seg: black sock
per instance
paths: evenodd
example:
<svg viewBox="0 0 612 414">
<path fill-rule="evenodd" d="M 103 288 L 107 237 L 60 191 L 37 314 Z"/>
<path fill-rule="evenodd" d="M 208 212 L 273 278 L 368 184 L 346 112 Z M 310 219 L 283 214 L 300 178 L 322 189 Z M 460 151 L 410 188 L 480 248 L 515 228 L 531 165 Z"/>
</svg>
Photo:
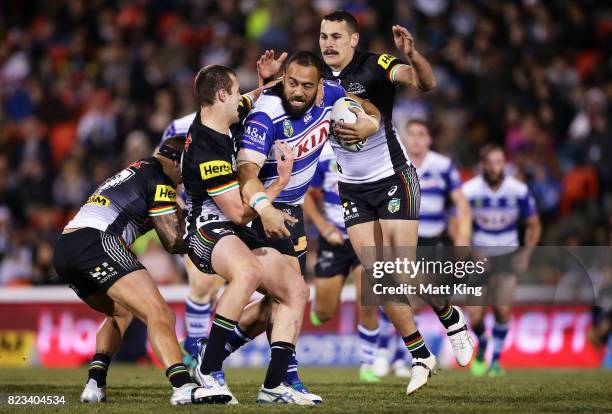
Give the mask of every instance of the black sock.
<svg viewBox="0 0 612 414">
<path fill-rule="evenodd" d="M 420 358 L 424 359 L 429 357 L 431 354 L 426 345 L 418 329 L 416 332 L 403 338 L 406 347 L 410 352 L 413 358 Z"/>
<path fill-rule="evenodd" d="M 264 383 L 264 387 L 268 389 L 272 389 L 280 385 L 286 374 L 290 360 L 295 351 L 295 346 L 290 343 L 278 341 L 271 344 L 271 360 L 266 375 Z"/>
<path fill-rule="evenodd" d="M 439 319 L 446 329 L 447 329 L 451 326 L 459 321 L 459 312 L 447 302 L 442 308 L 438 310 L 434 309 L 434 310 L 437 315 Z"/>
<path fill-rule="evenodd" d="M 90 368 L 88 374 L 88 379 L 94 379 L 100 388 L 106 386 L 106 380 L 108 368 L 112 358 L 108 355 L 103 353 L 95 353 L 90 363 Z"/>
<path fill-rule="evenodd" d="M 188 383 L 191 383 L 192 381 L 187 368 L 183 363 L 178 363 L 169 367 L 166 371 L 166 375 L 169 380 L 174 388 L 178 388 Z"/>
<path fill-rule="evenodd" d="M 225 348 L 229 335 L 233 332 L 237 322 L 216 314 L 214 318 L 203 359 L 201 370 L 202 374 L 208 375 L 212 372 L 221 370 L 224 358 Z"/>
</svg>

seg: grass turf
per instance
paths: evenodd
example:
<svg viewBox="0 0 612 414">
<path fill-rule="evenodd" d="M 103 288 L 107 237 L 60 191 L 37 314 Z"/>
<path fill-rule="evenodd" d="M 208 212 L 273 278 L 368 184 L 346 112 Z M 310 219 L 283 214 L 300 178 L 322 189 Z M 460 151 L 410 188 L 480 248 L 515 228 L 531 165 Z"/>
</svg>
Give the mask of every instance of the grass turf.
<svg viewBox="0 0 612 414">
<path fill-rule="evenodd" d="M 405 395 L 407 380 L 388 377 L 378 384 L 362 384 L 357 381 L 357 370 L 348 368 L 301 368 L 301 376 L 309 387 L 324 398 L 324 405 L 311 407 L 280 406 L 261 406 L 255 403 L 256 393 L 264 375 L 263 369 L 231 369 L 227 371 L 228 383 L 241 404 L 235 407 L 211 406 L 192 406 L 172 407 L 169 403 L 171 391 L 162 371 L 155 368 L 116 364 L 111 367 L 108 378 L 108 403 L 98 405 L 85 405 L 77 402 L 86 378 L 86 369 L 61 370 L 31 368 L 27 369 L 0 369 L 0 412 L 23 413 L 35 412 L 82 413 L 117 413 L 214 412 L 261 413 L 268 410 L 276 413 L 309 411 L 323 413 L 369 413 L 420 412 L 433 413 L 470 412 L 564 412 L 595 413 L 612 412 L 612 372 L 599 370 L 509 370 L 505 378 L 472 378 L 468 370 L 446 370 L 431 378 L 427 386 L 410 398 Z M 8 406 L 7 395 L 52 395 L 66 395 L 67 405 L 58 407 L 44 406 Z"/>
</svg>

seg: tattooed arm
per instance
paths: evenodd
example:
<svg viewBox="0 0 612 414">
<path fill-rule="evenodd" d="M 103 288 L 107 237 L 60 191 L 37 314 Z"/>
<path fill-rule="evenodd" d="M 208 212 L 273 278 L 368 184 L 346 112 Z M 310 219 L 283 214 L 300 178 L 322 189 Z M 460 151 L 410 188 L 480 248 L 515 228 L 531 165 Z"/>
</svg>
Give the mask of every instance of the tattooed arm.
<svg viewBox="0 0 612 414">
<path fill-rule="evenodd" d="M 152 217 L 151 218 L 154 227 L 165 249 L 169 252 L 175 254 L 182 254 L 186 253 L 186 247 L 182 238 L 184 231 L 184 223 L 182 210 L 179 207 L 175 213 Z"/>
</svg>

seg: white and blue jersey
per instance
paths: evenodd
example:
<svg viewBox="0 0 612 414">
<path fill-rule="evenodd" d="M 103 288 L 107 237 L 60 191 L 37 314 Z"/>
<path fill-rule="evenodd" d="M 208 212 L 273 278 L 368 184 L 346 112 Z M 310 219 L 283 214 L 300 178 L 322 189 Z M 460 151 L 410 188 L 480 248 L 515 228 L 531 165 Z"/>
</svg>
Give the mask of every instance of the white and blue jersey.
<svg viewBox="0 0 612 414">
<path fill-rule="evenodd" d="M 524 220 L 532 217 L 537 214 L 535 202 L 526 185 L 515 178 L 506 175 L 497 191 L 493 191 L 481 174 L 467 181 L 462 187 L 462 191 L 471 205 L 473 217 L 473 226 L 472 245 L 477 246 L 495 246 L 510 247 L 502 252 L 496 250 L 497 254 L 513 252 L 520 245 L 519 240 L 518 226 L 519 220 Z"/>
<path fill-rule="evenodd" d="M 461 181 L 459 173 L 453 164 L 450 158 L 433 151 L 428 151 L 421 164 L 416 170 L 419 180 L 421 191 L 421 196 L 419 216 L 419 226 L 418 233 L 419 237 L 425 237 L 429 238 L 440 237 L 446 229 L 447 223 L 446 206 L 451 192 L 461 187 Z"/>
<path fill-rule="evenodd" d="M 323 148 L 311 184 L 312 188 L 317 188 L 321 190 L 323 197 L 324 216 L 326 220 L 334 225 L 342 233 L 345 240 L 349 238 L 345 227 L 343 211 L 339 195 L 338 184 L 337 164 L 335 155 L 331 146 L 328 142 Z"/>
<path fill-rule="evenodd" d="M 331 109 L 335 102 L 346 95 L 343 88 L 332 82 L 324 81 L 324 100 L 321 106 L 314 105 L 299 118 L 292 118 L 288 116 L 284 109 L 281 98 L 282 84 L 280 83 L 264 92 L 244 122 L 244 128 L 238 160 L 239 166 L 242 161 L 253 161 L 261 166 L 259 177 L 264 186 L 269 187 L 278 177 L 274 145 L 275 141 L 281 141 L 292 147 L 295 155 L 295 159 L 292 173 L 289 183 L 274 201 L 294 205 L 298 205 L 302 203 L 316 169 L 320 154 L 329 134 Z"/>
<path fill-rule="evenodd" d="M 168 139 L 174 136 L 179 136 L 186 137 L 189 129 L 195 118 L 197 112 L 193 112 L 183 117 L 173 120 L 167 127 L 163 132 L 160 144 L 165 142 Z"/>
</svg>

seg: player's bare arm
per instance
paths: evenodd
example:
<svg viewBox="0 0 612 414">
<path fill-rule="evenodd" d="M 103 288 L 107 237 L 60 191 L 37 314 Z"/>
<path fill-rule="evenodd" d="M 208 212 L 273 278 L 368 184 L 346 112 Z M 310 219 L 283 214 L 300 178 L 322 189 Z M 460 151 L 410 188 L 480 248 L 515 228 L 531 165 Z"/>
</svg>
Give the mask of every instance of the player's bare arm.
<svg viewBox="0 0 612 414">
<path fill-rule="evenodd" d="M 183 254 L 187 251 L 182 237 L 184 232 L 184 223 L 182 211 L 180 208 L 174 213 L 151 217 L 153 226 L 160 239 L 161 243 L 168 252 L 174 254 Z"/>
<path fill-rule="evenodd" d="M 367 100 L 361 98 L 351 93 L 347 93 L 347 97 L 353 99 L 363 107 L 363 111 L 355 108 L 350 108 L 349 110 L 357 115 L 357 121 L 353 124 L 339 123 L 334 130 L 336 136 L 348 143 L 355 143 L 363 140 L 374 134 L 380 128 L 381 114 L 377 107 Z"/>
<path fill-rule="evenodd" d="M 411 33 L 405 28 L 399 25 L 394 25 L 392 28 L 395 44 L 398 50 L 403 52 L 411 66 L 407 65 L 401 65 L 398 69 L 394 77 L 395 82 L 405 86 L 410 86 L 423 91 L 429 91 L 436 87 L 436 79 L 430 64 L 416 49 L 414 45 L 414 39 Z"/>
<path fill-rule="evenodd" d="M 457 188 L 449 194 L 452 202 L 456 208 L 456 215 L 457 227 L 454 239 L 454 246 L 469 246 L 471 241 L 472 223 L 472 218 L 471 209 L 468 200 L 459 188 Z"/>
<path fill-rule="evenodd" d="M 269 188 L 265 189 L 258 176 L 260 170 L 264 160 L 258 162 L 250 158 L 250 156 L 259 156 L 254 151 L 244 150 L 239 153 L 238 168 L 239 181 L 243 200 L 246 202 L 245 207 L 251 220 L 258 214 L 261 216 L 267 236 L 272 238 L 285 237 L 290 234 L 285 225 L 285 221 L 295 222 L 294 218 L 284 212 L 272 207 L 271 203 L 288 183 L 291 175 L 294 157 L 293 151 L 285 144 L 277 141 L 275 155 L 279 177 Z"/>
</svg>

